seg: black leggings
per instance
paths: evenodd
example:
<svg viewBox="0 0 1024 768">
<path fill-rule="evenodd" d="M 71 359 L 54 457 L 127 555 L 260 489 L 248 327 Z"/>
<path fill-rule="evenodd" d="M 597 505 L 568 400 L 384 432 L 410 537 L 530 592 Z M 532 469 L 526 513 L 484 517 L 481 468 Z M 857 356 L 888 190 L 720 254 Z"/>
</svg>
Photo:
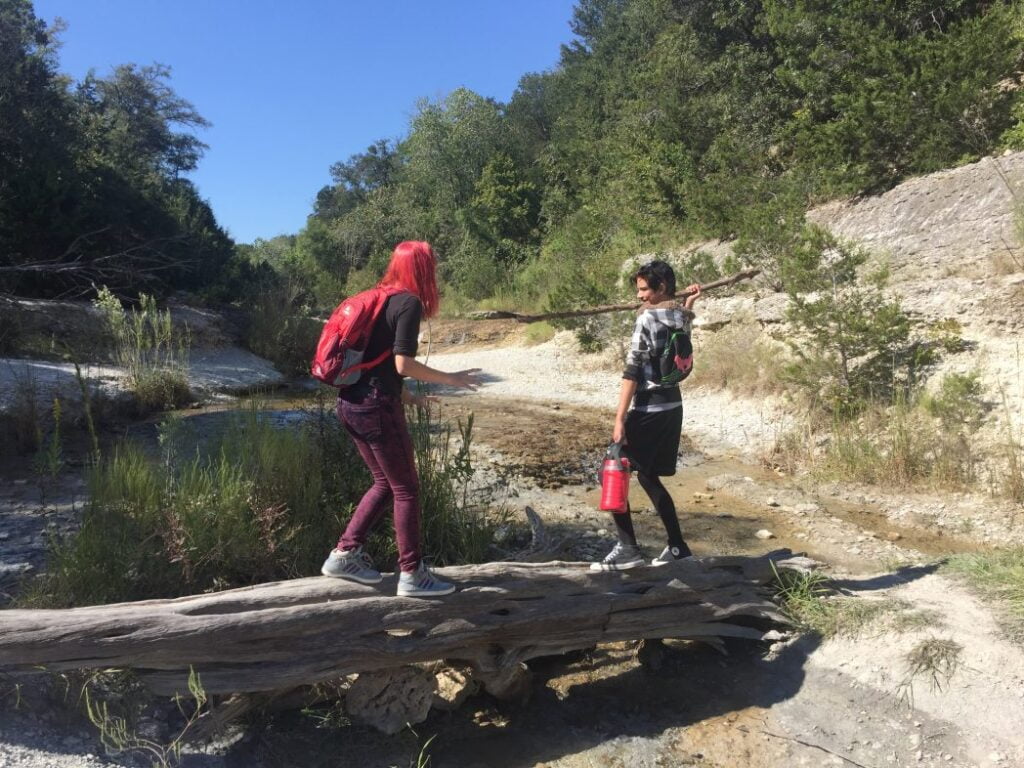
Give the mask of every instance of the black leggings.
<svg viewBox="0 0 1024 768">
<path fill-rule="evenodd" d="M 637 472 L 638 481 L 650 499 L 664 526 L 670 547 L 678 547 L 685 557 L 690 551 L 682 536 L 674 503 L 669 493 L 658 476 Z M 619 542 L 636 547 L 637 543 L 630 510 L 624 513 L 613 514 L 617 530 Z"/>
</svg>

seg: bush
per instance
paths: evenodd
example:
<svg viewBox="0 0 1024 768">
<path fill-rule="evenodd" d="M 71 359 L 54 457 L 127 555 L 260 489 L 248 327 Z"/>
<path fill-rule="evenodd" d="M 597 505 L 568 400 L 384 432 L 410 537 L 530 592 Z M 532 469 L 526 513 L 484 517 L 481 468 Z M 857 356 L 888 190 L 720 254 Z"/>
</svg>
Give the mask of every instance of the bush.
<svg viewBox="0 0 1024 768">
<path fill-rule="evenodd" d="M 553 325 L 546 321 L 542 321 L 528 324 L 526 329 L 525 334 L 527 344 L 532 346 L 544 343 L 551 340 L 556 335 L 556 330 Z"/>
<path fill-rule="evenodd" d="M 867 254 L 842 243 L 821 228 L 807 227 L 797 245 L 783 259 L 778 270 L 789 299 L 787 318 L 795 331 L 786 341 L 794 358 L 785 367 L 785 375 L 795 388 L 804 393 L 813 406 L 830 416 L 845 418 L 854 416 L 872 403 L 890 404 L 914 394 L 920 384 L 923 369 L 935 360 L 934 346 L 912 339 L 913 323 L 897 301 L 881 296 L 888 274 L 881 268 L 858 280 L 858 268 L 866 263 Z"/>
</svg>

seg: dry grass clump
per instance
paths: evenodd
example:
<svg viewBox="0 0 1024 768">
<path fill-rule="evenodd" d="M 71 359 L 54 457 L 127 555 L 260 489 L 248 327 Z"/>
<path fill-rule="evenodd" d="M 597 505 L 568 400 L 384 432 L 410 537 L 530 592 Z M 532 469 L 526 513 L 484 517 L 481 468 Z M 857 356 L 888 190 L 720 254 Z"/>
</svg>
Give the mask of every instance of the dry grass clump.
<svg viewBox="0 0 1024 768">
<path fill-rule="evenodd" d="M 962 665 L 961 655 L 964 647 L 951 639 L 932 636 L 916 644 L 905 656 L 906 675 L 896 690 L 900 699 L 913 707 L 913 683 L 919 678 L 923 677 L 928 680 L 930 691 L 940 691 L 949 684 L 952 677 Z"/>
<path fill-rule="evenodd" d="M 694 333 L 694 371 L 688 383 L 715 390 L 726 389 L 735 394 L 749 396 L 780 393 L 784 386 L 780 374 L 780 358 L 784 353 L 782 346 L 765 335 L 756 320 L 750 316 L 738 318 L 718 331 Z"/>
<path fill-rule="evenodd" d="M 899 489 L 966 490 L 978 487 L 995 470 L 998 482 L 991 483 L 994 494 L 1013 499 L 1018 482 L 1024 498 L 1024 456 L 1014 435 L 1008 434 L 1006 444 L 992 455 L 979 448 L 976 433 L 989 416 L 978 372 L 946 375 L 933 392 L 920 392 L 911 397 L 901 396 L 892 404 L 868 403 L 854 419 L 834 418 L 830 421 L 815 421 L 813 412 L 801 426 L 779 437 L 769 462 L 791 472 L 806 470 L 824 480 L 854 482 Z"/>
</svg>

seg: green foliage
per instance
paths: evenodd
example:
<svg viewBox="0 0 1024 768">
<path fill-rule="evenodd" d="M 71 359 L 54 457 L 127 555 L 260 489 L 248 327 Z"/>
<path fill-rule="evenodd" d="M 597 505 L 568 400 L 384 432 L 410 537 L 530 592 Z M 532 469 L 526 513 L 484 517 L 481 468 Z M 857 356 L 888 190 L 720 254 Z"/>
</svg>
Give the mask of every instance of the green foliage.
<svg viewBox="0 0 1024 768">
<path fill-rule="evenodd" d="M 61 418 L 62 410 L 60 398 L 54 398 L 51 412 L 53 425 L 44 450 L 40 451 L 35 458 L 35 469 L 41 480 L 56 480 L 64 465 L 61 431 Z"/>
<path fill-rule="evenodd" d="M 89 471 L 89 498 L 78 534 L 54 542 L 51 567 L 32 585 L 29 603 L 63 606 L 175 596 L 315 573 L 371 481 L 360 458 L 332 412 L 321 399 L 313 410 L 282 427 L 272 412 L 253 407 L 223 416 L 223 428 L 199 434 L 192 421 L 170 416 L 160 427 L 160 453 L 156 460 L 138 445 L 124 441 Z M 474 473 L 469 457 L 472 423 L 461 426 L 457 444 L 450 428 L 420 410 L 411 424 L 420 478 L 425 549 L 440 565 L 483 560 L 502 516 L 491 516 L 488 496 L 470 493 Z M 391 529 L 377 530 L 367 545 L 381 566 L 394 562 L 396 552 Z"/>
<path fill-rule="evenodd" d="M 943 376 L 936 393 L 922 395 L 922 407 L 931 415 L 937 418 L 945 430 L 954 432 L 964 430 L 972 433 L 981 425 L 987 409 L 983 397 L 983 389 L 979 371 L 971 371 L 965 374 L 953 373 Z"/>
<path fill-rule="evenodd" d="M 151 293 L 163 293 L 175 288 L 203 289 L 217 282 L 220 267 L 230 259 L 232 244 L 192 184 L 180 175 L 195 168 L 205 147 L 192 132 L 208 125 L 204 118 L 169 86 L 170 72 L 165 66 L 121 65 L 104 78 L 91 72 L 77 85 L 57 71 L 60 27 L 48 28 L 35 14 L 30 0 L 0 0 L 0 163 L 0 290 L 37 295 L 56 295 L 87 291 L 92 282 L 102 282 L 124 292 L 144 287 Z"/>
<path fill-rule="evenodd" d="M 159 311 L 153 297 L 142 293 L 138 308 L 126 312 L 117 298 L 105 286 L 100 288 L 94 303 L 103 315 L 113 343 L 115 360 L 126 370 L 129 384 L 143 410 L 170 409 L 186 403 L 191 396 L 188 384 L 188 365 L 189 343 L 187 332 L 181 334 L 173 327 L 170 311 Z"/>
<path fill-rule="evenodd" d="M 895 615 L 897 627 L 903 618 L 900 614 L 908 607 L 904 602 L 891 599 L 873 599 L 835 595 L 826 577 L 816 573 L 798 573 L 787 571 L 776 571 L 774 585 L 777 599 L 786 612 L 798 626 L 807 631 L 815 632 L 825 638 L 842 636 L 855 638 L 863 633 L 867 627 L 874 624 L 883 618 Z"/>
<path fill-rule="evenodd" d="M 698 249 L 684 258 L 676 270 L 677 280 L 703 284 L 713 281 L 722 277 L 722 273 L 711 254 L 706 251 Z M 682 289 L 684 285 L 677 286 Z"/>
<path fill-rule="evenodd" d="M 180 764 L 182 751 L 190 731 L 203 715 L 209 712 L 208 697 L 196 672 L 190 668 L 187 684 L 188 695 L 177 694 L 174 698 L 183 722 L 177 733 L 165 742 L 141 734 L 137 724 L 143 712 L 145 696 L 144 686 L 136 680 L 114 673 L 97 673 L 83 685 L 81 694 L 86 716 L 99 733 L 101 741 L 108 754 L 134 754 L 149 760 L 152 768 L 174 768 Z"/>
<path fill-rule="evenodd" d="M 946 568 L 963 576 L 986 596 L 997 601 L 1005 610 L 1005 619 L 1016 639 L 1024 639 L 1024 548 L 1015 547 L 991 552 L 952 555 L 945 563 Z"/>
<path fill-rule="evenodd" d="M 501 519 L 488 517 L 486 503 L 471 493 L 471 482 L 474 472 L 470 456 L 473 421 L 472 413 L 465 423 L 458 423 L 458 438 L 453 440 L 451 424 L 437 422 L 426 409 L 416 407 L 410 426 L 420 483 L 420 500 L 423 511 L 422 530 L 424 549 L 438 566 L 453 565 L 465 562 L 481 562 L 485 559 Z"/>
<path fill-rule="evenodd" d="M 556 330 L 553 325 L 545 321 L 528 324 L 525 333 L 526 341 L 528 345 L 536 345 L 544 343 L 550 340 L 554 337 Z"/>
<path fill-rule="evenodd" d="M 857 269 L 866 262 L 866 254 L 841 243 L 823 230 L 809 226 L 797 246 L 781 260 L 779 273 L 789 297 L 787 317 L 795 329 L 795 337 L 787 339 L 794 360 L 784 369 L 791 382 L 826 413 L 843 417 L 855 414 L 871 401 L 890 402 L 916 389 L 923 367 L 934 361 L 934 355 L 930 348 L 914 341 L 911 336 L 912 322 L 897 301 L 883 296 L 885 272 L 875 272 L 865 281 L 857 281 Z"/>
<path fill-rule="evenodd" d="M 247 348 L 256 354 L 271 361 L 278 370 L 287 375 L 297 376 L 308 374 L 310 364 L 323 324 L 319 319 L 310 316 L 310 309 L 307 304 L 308 294 L 296 279 L 286 276 L 279 278 L 275 276 L 261 281 L 253 287 L 245 302 L 247 322 L 243 340 Z"/>
<path fill-rule="evenodd" d="M 400 239 L 428 239 L 437 247 L 447 284 L 475 302 L 500 294 L 530 303 L 544 300 L 571 273 L 605 275 L 609 256 L 628 257 L 613 242 L 668 249 L 701 237 L 736 238 L 739 258 L 764 269 L 774 281 L 779 261 L 802 242 L 802 213 L 810 202 L 886 189 L 905 178 L 975 159 L 1003 146 L 1021 146 L 1022 94 L 1014 85 L 1024 47 L 1020 4 L 1006 0 L 892 4 L 764 1 L 754 3 L 652 0 L 580 0 L 572 15 L 574 38 L 551 71 L 525 75 L 506 106 L 464 88 L 417 104 L 405 137 L 381 141 L 331 167 L 332 184 L 318 191 L 313 213 L 274 272 L 307 285 L 310 306 L 325 309 L 378 273 Z M 206 121 L 171 88 L 166 67 L 124 65 L 74 84 L 57 72 L 57 35 L 36 18 L 29 0 L 0 0 L 0 206 L 0 255 L 15 267 L 48 260 L 78 265 L 53 280 L 33 271 L 4 271 L 2 288 L 43 293 L 88 285 L 100 268 L 117 267 L 101 281 L 123 291 L 127 275 L 146 274 L 151 295 L 181 286 L 233 301 L 251 275 L 191 184 L 178 175 L 196 166 L 204 147 L 194 134 Z"/>
<path fill-rule="evenodd" d="M 560 65 L 545 73 L 526 75 L 504 107 L 464 89 L 418 106 L 406 136 L 395 144 L 381 143 L 335 167 L 337 184 L 318 197 L 317 214 L 345 233 L 340 240 L 358 244 L 357 270 L 407 236 L 432 240 L 442 256 L 446 281 L 463 296 L 480 301 L 497 295 L 529 305 L 545 301 L 572 276 L 585 276 L 596 292 L 607 295 L 605 260 L 709 237 L 735 238 L 739 260 L 761 267 L 779 287 L 779 263 L 804 242 L 803 213 L 810 202 L 885 189 L 907 177 L 968 161 L 1014 141 L 1022 109 L 1020 91 L 1012 87 L 1024 46 L 1018 3 L 957 0 L 928 4 L 791 2 L 719 3 L 702 0 L 681 5 L 664 0 L 582 0 L 573 11 L 572 28 L 577 38 L 563 48 Z M 629 241 L 641 249 L 622 252 L 615 244 Z"/>
</svg>

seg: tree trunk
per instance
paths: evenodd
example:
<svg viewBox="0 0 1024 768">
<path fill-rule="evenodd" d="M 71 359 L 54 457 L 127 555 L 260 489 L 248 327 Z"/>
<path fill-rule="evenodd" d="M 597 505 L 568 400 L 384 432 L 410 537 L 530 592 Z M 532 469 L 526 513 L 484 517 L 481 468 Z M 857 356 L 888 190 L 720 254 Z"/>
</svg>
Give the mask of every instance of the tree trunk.
<svg viewBox="0 0 1024 768">
<path fill-rule="evenodd" d="M 190 668 L 194 668 L 208 694 L 275 692 L 360 673 L 441 659 L 467 663 L 497 687 L 531 658 L 591 647 L 599 643 L 646 638 L 760 637 L 772 622 L 786 622 L 763 588 L 773 577 L 773 560 L 781 567 L 801 565 L 785 551 L 759 558 L 724 557 L 689 560 L 661 567 L 644 567 L 620 573 L 594 573 L 584 563 L 493 563 L 438 569 L 439 575 L 458 584 L 459 592 L 438 600 L 394 597 L 395 577 L 371 587 L 325 577 L 305 578 L 183 598 L 58 610 L 8 610 L 0 612 L 0 668 L 42 665 L 52 669 L 123 667 L 135 669 L 157 694 L 183 691 Z"/>
</svg>

